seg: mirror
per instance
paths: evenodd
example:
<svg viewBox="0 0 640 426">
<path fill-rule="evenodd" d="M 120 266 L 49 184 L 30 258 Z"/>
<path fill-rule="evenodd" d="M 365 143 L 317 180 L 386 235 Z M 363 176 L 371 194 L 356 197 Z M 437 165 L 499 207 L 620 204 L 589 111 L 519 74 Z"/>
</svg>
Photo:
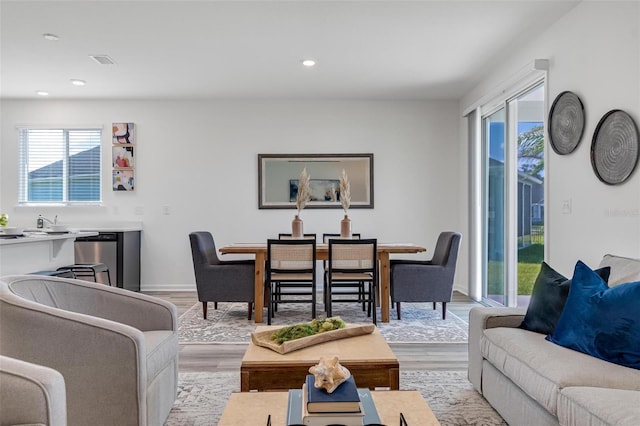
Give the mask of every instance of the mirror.
<svg viewBox="0 0 640 426">
<path fill-rule="evenodd" d="M 297 185 L 301 172 L 305 167 L 310 177 L 312 199 L 304 208 L 342 208 L 339 200 L 339 179 L 344 169 L 349 179 L 351 194 L 351 201 L 350 208 L 373 208 L 373 154 L 258 154 L 258 165 L 259 209 L 295 209 L 295 200 L 297 192 Z M 333 191 L 338 192 L 337 196 L 332 195 Z"/>
</svg>

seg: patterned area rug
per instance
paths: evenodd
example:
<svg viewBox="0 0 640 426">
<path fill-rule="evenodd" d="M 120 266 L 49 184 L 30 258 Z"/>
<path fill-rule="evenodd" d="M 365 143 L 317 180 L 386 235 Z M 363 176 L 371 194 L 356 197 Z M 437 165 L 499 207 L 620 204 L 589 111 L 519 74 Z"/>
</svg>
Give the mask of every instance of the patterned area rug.
<svg viewBox="0 0 640 426">
<path fill-rule="evenodd" d="M 387 323 L 378 322 L 378 328 L 389 343 L 466 343 L 468 339 L 468 324 L 450 311 L 447 311 L 447 320 L 442 320 L 440 303 L 434 311 L 431 303 L 414 303 L 402 305 L 402 319 L 397 321 L 395 310 L 391 310 L 391 321 Z M 250 342 L 250 335 L 255 329 L 256 323 L 247 319 L 247 303 L 218 303 L 218 310 L 213 310 L 213 303 L 209 303 L 207 320 L 202 318 L 202 304 L 198 302 L 181 316 L 178 322 L 180 344 L 245 343 Z M 287 325 L 311 320 L 309 305 L 297 304 L 284 304 L 279 307 L 277 315 L 273 318 L 272 325 Z M 334 304 L 333 312 L 334 316 L 339 316 L 348 323 L 371 323 L 371 319 L 356 304 Z"/>
<path fill-rule="evenodd" d="M 442 426 L 483 425 L 481 426 L 507 425 L 490 405 L 475 391 L 467 380 L 465 371 L 404 371 L 400 377 L 401 389 L 414 389 L 420 391 Z M 218 373 L 180 373 L 177 399 L 167 421 L 164 426 L 216 426 L 231 391 L 239 391 L 239 373 L 220 372 Z"/>
</svg>

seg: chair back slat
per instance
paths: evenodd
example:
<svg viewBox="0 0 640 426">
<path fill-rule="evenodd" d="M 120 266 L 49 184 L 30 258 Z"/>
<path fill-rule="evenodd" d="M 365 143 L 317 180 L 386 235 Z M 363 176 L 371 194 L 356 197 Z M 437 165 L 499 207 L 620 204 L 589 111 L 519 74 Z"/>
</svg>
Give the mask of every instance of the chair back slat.
<svg viewBox="0 0 640 426">
<path fill-rule="evenodd" d="M 315 262 L 316 246 L 315 239 L 270 240 L 268 242 L 267 264 L 268 268 L 271 272 L 284 273 L 292 273 L 311 272 L 315 271 Z"/>
<path fill-rule="evenodd" d="M 343 239 L 337 239 L 331 238 L 329 241 L 329 259 L 330 267 L 333 271 L 342 272 L 371 272 L 375 269 L 377 262 L 377 243 L 376 239 L 363 239 L 359 240 Z"/>
</svg>

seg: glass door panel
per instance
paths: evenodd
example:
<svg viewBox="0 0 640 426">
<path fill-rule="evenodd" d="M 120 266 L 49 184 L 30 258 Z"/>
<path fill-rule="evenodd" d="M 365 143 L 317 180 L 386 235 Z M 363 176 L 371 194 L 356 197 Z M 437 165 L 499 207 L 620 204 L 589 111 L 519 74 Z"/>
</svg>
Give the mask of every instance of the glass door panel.
<svg viewBox="0 0 640 426">
<path fill-rule="evenodd" d="M 544 86 L 540 85 L 511 101 L 516 103 L 517 129 L 517 163 L 518 183 L 517 206 L 517 245 L 518 249 L 517 266 L 517 306 L 528 306 L 530 295 L 542 261 L 544 257 L 544 113 Z"/>
<path fill-rule="evenodd" d="M 485 264 L 486 272 L 485 276 L 486 282 L 484 286 L 484 297 L 491 299 L 501 304 L 505 304 L 504 252 L 505 244 L 505 158 L 505 108 L 501 109 L 483 119 L 483 136 L 487 162 L 485 166 L 486 192 L 485 198 L 486 202 L 485 221 Z"/>
</svg>

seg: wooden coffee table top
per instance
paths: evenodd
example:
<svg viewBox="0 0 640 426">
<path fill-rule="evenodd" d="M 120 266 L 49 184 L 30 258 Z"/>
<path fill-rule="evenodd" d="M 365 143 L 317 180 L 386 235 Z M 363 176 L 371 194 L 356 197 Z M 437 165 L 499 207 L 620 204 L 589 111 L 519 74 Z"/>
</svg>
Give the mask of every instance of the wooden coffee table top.
<svg viewBox="0 0 640 426">
<path fill-rule="evenodd" d="M 285 426 L 288 400 L 288 392 L 241 392 L 243 393 L 232 393 L 217 426 L 253 426 L 266 425 L 267 417 L 270 413 L 273 426 Z M 398 425 L 401 411 L 409 425 L 432 426 L 440 425 L 438 421 L 426 402 L 418 391 L 375 391 L 371 393 L 375 403 L 381 422 L 387 425 Z"/>
<path fill-rule="evenodd" d="M 373 333 L 354 337 L 326 342 L 285 354 L 280 354 L 270 349 L 250 343 L 241 363 L 243 367 L 268 365 L 273 366 L 282 366 L 315 364 L 321 356 L 326 358 L 339 357 L 340 362 L 347 362 L 352 365 L 374 363 L 398 363 L 397 358 L 377 328 Z M 280 326 L 257 326 L 256 332 L 272 329 L 282 328 Z"/>
</svg>

